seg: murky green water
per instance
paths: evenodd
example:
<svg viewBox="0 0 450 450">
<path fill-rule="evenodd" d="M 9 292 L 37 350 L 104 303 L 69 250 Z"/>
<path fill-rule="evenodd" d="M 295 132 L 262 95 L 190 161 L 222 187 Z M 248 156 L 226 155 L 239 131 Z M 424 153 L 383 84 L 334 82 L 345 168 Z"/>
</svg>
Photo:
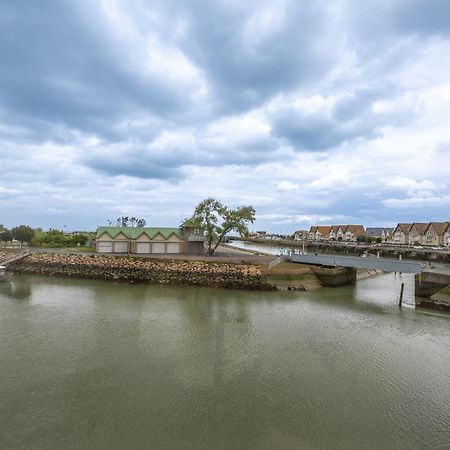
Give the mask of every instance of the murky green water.
<svg viewBox="0 0 450 450">
<path fill-rule="evenodd" d="M 450 317 L 397 309 L 400 276 L 387 275 L 359 282 L 356 288 L 350 287 L 306 293 L 263 293 L 185 288 L 173 288 L 15 275 L 13 282 L 0 284 L 0 447 L 7 449 L 416 449 L 449 449 L 450 441 Z M 411 279 L 406 278 L 407 292 L 412 290 Z"/>
</svg>

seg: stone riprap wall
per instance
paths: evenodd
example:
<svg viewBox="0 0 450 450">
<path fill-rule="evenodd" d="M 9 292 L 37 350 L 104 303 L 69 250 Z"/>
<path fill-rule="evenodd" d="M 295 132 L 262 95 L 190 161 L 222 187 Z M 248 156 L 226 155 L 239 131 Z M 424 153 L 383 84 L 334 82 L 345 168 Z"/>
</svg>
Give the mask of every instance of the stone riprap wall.
<svg viewBox="0 0 450 450">
<path fill-rule="evenodd" d="M 199 260 L 171 260 L 89 255 L 66 255 L 46 253 L 35 253 L 9 265 L 9 270 L 15 272 L 58 276 L 147 283 L 171 285 L 188 285 L 257 290 L 272 290 L 277 289 L 263 277 L 260 266 L 249 264 L 236 264 L 212 262 Z"/>
</svg>

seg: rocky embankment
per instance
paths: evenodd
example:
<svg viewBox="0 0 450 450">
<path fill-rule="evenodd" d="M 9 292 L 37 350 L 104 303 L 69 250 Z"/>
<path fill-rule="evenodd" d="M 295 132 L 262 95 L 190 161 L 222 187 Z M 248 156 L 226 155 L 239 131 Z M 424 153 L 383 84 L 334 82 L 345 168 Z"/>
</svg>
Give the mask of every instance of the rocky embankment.
<svg viewBox="0 0 450 450">
<path fill-rule="evenodd" d="M 222 263 L 198 260 L 194 261 L 133 258 L 134 257 L 120 257 L 97 255 L 82 255 L 76 254 L 68 255 L 44 253 L 35 253 L 9 265 L 9 269 L 15 272 L 70 277 L 147 283 L 169 285 L 185 285 L 260 290 L 272 290 L 277 289 L 268 282 L 262 274 L 260 266 L 252 264 L 242 264 Z"/>
</svg>

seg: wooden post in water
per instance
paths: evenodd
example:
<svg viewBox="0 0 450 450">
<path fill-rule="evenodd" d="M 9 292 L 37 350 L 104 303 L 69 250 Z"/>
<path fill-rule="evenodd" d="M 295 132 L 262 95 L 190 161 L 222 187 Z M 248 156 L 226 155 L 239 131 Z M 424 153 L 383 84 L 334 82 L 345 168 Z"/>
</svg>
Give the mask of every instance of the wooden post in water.
<svg viewBox="0 0 450 450">
<path fill-rule="evenodd" d="M 404 287 L 404 283 L 402 283 L 401 286 L 400 297 L 399 302 L 399 306 L 401 309 L 403 297 Z"/>
</svg>

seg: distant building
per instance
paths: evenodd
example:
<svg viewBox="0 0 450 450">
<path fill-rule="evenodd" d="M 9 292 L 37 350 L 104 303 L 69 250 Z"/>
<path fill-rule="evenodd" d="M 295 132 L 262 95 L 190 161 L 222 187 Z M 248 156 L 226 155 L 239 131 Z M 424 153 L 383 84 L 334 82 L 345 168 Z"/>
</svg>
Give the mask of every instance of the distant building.
<svg viewBox="0 0 450 450">
<path fill-rule="evenodd" d="M 399 244 L 434 246 L 450 246 L 450 222 L 432 222 L 428 223 L 399 223 L 394 231 L 394 243 Z"/>
<path fill-rule="evenodd" d="M 449 222 L 444 233 L 444 246 L 449 247 L 450 247 L 450 222 Z"/>
<path fill-rule="evenodd" d="M 248 235 L 249 238 L 259 239 L 263 239 L 267 238 L 268 233 L 265 231 L 260 230 L 255 232 L 250 232 Z"/>
<path fill-rule="evenodd" d="M 328 237 L 329 240 L 337 240 L 337 234 L 339 229 L 339 225 L 332 225 L 330 228 L 329 234 Z"/>
<path fill-rule="evenodd" d="M 309 233 L 309 239 L 314 240 L 331 240 L 356 241 L 359 236 L 363 236 L 365 232 L 364 226 L 360 225 L 335 225 L 331 226 L 311 226 Z"/>
<path fill-rule="evenodd" d="M 293 236 L 294 240 L 298 241 L 305 240 L 309 238 L 309 231 L 307 230 L 298 230 L 296 231 L 295 231 Z"/>
<path fill-rule="evenodd" d="M 399 223 L 394 230 L 394 243 L 397 244 L 407 244 L 409 241 L 409 232 L 413 224 L 411 223 Z"/>
<path fill-rule="evenodd" d="M 426 243 L 426 238 L 425 233 L 429 224 L 427 223 L 413 223 L 409 231 L 407 243 L 411 245 L 425 245 Z"/>
<path fill-rule="evenodd" d="M 346 225 L 341 229 L 343 233 L 343 240 L 346 241 L 356 241 L 358 237 L 360 237 L 365 235 L 365 230 L 363 226 L 361 225 Z"/>
<path fill-rule="evenodd" d="M 329 226 L 313 226 L 310 228 L 309 235 L 309 239 L 314 240 L 327 240 L 331 227 Z"/>
<path fill-rule="evenodd" d="M 370 238 L 380 238 L 382 242 L 388 242 L 392 240 L 394 228 L 372 227 L 368 227 L 367 229 L 366 227 L 365 235 Z"/>
<path fill-rule="evenodd" d="M 431 222 L 427 227 L 425 233 L 425 245 L 440 246 L 449 246 L 449 226 L 450 222 Z"/>
<path fill-rule="evenodd" d="M 190 233 L 188 229 L 175 228 L 123 227 L 98 227 L 96 237 L 96 251 L 100 253 L 139 254 L 183 254 L 198 255 L 204 253 L 204 238 Z"/>
</svg>

